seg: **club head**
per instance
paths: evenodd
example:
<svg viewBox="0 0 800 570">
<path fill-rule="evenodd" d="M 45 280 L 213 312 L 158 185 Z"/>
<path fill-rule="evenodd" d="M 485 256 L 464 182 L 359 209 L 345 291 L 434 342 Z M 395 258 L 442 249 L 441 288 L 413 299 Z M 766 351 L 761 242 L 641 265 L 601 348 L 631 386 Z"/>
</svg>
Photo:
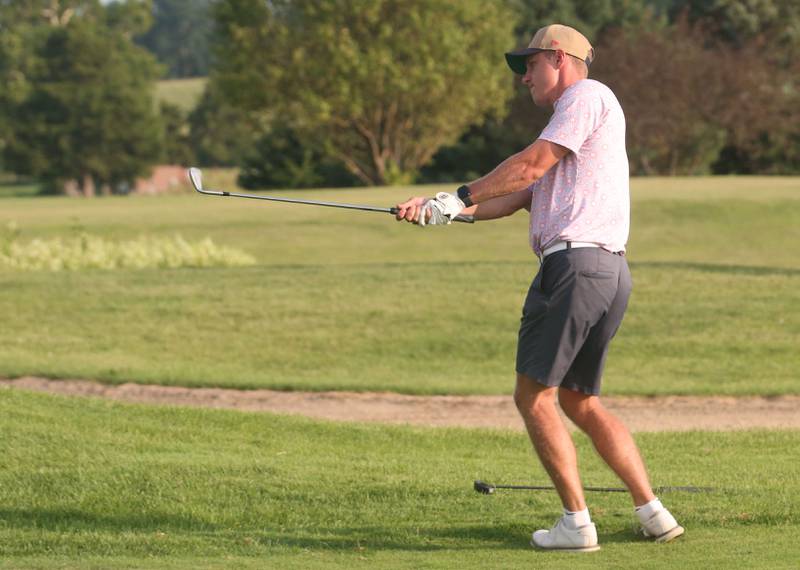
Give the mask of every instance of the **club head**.
<svg viewBox="0 0 800 570">
<path fill-rule="evenodd" d="M 480 480 L 476 480 L 474 483 L 474 491 L 484 494 L 493 494 L 495 490 L 494 486 L 488 483 L 484 482 Z"/>
<path fill-rule="evenodd" d="M 203 190 L 202 181 L 202 174 L 200 169 L 195 167 L 190 167 L 188 171 L 188 175 L 191 182 L 194 188 L 199 192 Z"/>
</svg>

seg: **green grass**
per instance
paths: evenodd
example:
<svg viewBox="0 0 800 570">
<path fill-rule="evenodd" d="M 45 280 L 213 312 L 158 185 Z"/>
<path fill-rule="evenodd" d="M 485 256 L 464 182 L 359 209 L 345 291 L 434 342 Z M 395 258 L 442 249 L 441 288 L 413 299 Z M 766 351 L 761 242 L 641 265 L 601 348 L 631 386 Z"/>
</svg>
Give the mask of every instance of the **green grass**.
<svg viewBox="0 0 800 570">
<path fill-rule="evenodd" d="M 159 101 L 169 103 L 177 106 L 187 113 L 192 111 L 198 103 L 206 86 L 207 78 L 204 77 L 200 78 L 191 78 L 162 80 L 157 82 L 156 87 L 156 96 Z"/>
<path fill-rule="evenodd" d="M 0 376 L 38 374 L 53 377 L 87 377 L 111 382 L 136 381 L 167 384 L 294 389 L 394 390 L 411 393 L 508 393 L 512 387 L 515 342 L 521 303 L 538 264 L 526 244 L 527 219 L 522 215 L 496 222 L 424 230 L 396 223 L 387 215 L 187 195 L 162 197 L 124 197 L 83 200 L 61 198 L 7 199 L 0 210 L 0 229 L 13 220 L 21 227 L 21 240 L 73 234 L 82 230 L 121 241 L 144 235 L 181 235 L 190 241 L 210 236 L 218 245 L 235 247 L 255 256 L 259 265 L 245 268 L 91 271 L 68 274 L 0 272 Z M 635 287 L 630 309 L 610 355 L 604 389 L 608 394 L 800 394 L 800 354 L 800 178 L 699 178 L 695 179 L 638 179 L 633 181 L 633 228 L 629 248 Z M 430 194 L 441 187 L 290 192 L 319 199 L 389 205 L 414 193 Z M 221 171 L 208 183 L 230 188 Z"/>
<path fill-rule="evenodd" d="M 157 408 L 2 390 L 0 402 L 0 568 L 220 567 L 281 568 L 351 567 L 378 568 L 534 567 L 577 568 L 672 568 L 793 567 L 797 561 L 796 535 L 800 530 L 800 487 L 794 457 L 800 438 L 797 431 L 771 432 L 644 434 L 637 435 L 655 484 L 712 486 L 719 490 L 708 494 L 671 493 L 661 497 L 687 528 L 687 536 L 669 545 L 653 545 L 634 536 L 632 508 L 625 495 L 594 493 L 588 498 L 604 549 L 591 557 L 534 552 L 526 546 L 531 530 L 552 524 L 560 509 L 554 492 L 507 492 L 485 497 L 470 490 L 475 477 L 494 482 L 546 482 L 546 475 L 534 460 L 524 434 L 508 432 L 335 424 L 263 414 L 172 408 Z M 576 436 L 586 485 L 618 484 L 581 436 Z"/>
<path fill-rule="evenodd" d="M 5 181 L 0 178 L 0 199 L 11 198 L 20 198 L 37 196 L 41 190 L 40 184 L 36 183 L 27 182 Z"/>
</svg>

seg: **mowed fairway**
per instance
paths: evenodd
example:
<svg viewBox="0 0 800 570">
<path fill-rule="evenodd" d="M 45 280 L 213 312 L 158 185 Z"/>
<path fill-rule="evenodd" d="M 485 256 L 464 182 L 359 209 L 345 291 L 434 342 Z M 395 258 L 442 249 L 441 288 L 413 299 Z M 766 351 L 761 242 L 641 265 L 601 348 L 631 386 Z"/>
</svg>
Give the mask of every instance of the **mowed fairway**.
<svg viewBox="0 0 800 570">
<path fill-rule="evenodd" d="M 686 536 L 669 545 L 654 545 L 637 537 L 629 498 L 619 493 L 589 495 L 603 550 L 590 556 L 535 552 L 528 547 L 531 530 L 552 525 L 560 509 L 555 493 L 503 492 L 488 497 L 472 492 L 472 482 L 547 484 L 525 436 L 519 432 L 327 423 L 277 415 L 132 405 L 0 389 L 0 568 L 673 568 L 797 568 L 800 484 L 796 463 L 800 431 L 637 433 L 654 485 L 692 485 L 717 489 L 709 494 L 669 493 L 661 497 L 687 528 Z M 208 237 L 256 256 L 256 266 L 234 268 L 20 273 L 0 270 L 0 376 L 37 375 L 197 386 L 380 390 L 420 393 L 510 393 L 513 382 L 513 353 L 520 306 L 537 264 L 527 245 L 524 215 L 498 222 L 423 230 L 393 222 L 389 216 L 188 195 L 99 199 L 25 198 L 0 200 L 0 229 L 13 220 L 22 231 L 21 241 L 87 232 L 116 240 L 179 233 L 191 241 Z M 800 178 L 634 180 L 634 226 L 629 250 L 636 292 L 609 363 L 605 391 L 617 394 L 799 394 L 800 285 Z M 388 206 L 412 193 L 430 194 L 440 187 L 406 189 L 312 191 L 289 194 Z M 619 485 L 580 434 L 575 436 L 585 485 Z"/>
<path fill-rule="evenodd" d="M 423 230 L 394 222 L 389 215 L 186 194 L 159 198 L 125 197 L 82 200 L 59 198 L 7 198 L 0 201 L 0 229 L 13 221 L 21 228 L 21 241 L 87 231 L 113 240 L 178 233 L 190 240 L 210 237 L 219 245 L 236 247 L 256 256 L 258 265 L 241 268 L 18 273 L 0 269 L 0 376 L 36 375 L 184 385 L 297 389 L 391 390 L 412 393 L 508 393 L 513 383 L 513 361 L 520 306 L 538 263 L 526 244 L 527 219 L 523 213 L 506 220 Z M 633 181 L 633 228 L 628 251 L 635 283 L 630 309 L 609 358 L 604 390 L 609 394 L 800 394 L 800 178 L 771 178 L 645 179 Z M 429 194 L 449 187 L 300 191 L 284 195 L 389 206 L 413 193 Z M 230 186 L 230 181 L 211 176 L 206 184 Z"/>
<path fill-rule="evenodd" d="M 510 432 L 332 424 L 265 414 L 147 407 L 0 390 L 0 568 L 645 568 L 662 569 L 797 568 L 800 523 L 800 486 L 796 466 L 797 432 L 639 434 L 638 438 L 655 484 L 715 486 L 709 494 L 668 493 L 661 496 L 689 530 L 680 540 L 663 546 L 649 543 L 635 535 L 632 508 L 626 495 L 595 493 L 589 499 L 603 547 L 599 553 L 584 555 L 533 552 L 527 544 L 532 530 L 552 523 L 560 508 L 554 492 L 501 492 L 489 497 L 472 492 L 472 481 L 546 483 L 545 474 L 535 463 L 524 435 Z M 612 474 L 602 465 L 581 435 L 577 440 L 586 485 L 617 485 Z"/>
</svg>

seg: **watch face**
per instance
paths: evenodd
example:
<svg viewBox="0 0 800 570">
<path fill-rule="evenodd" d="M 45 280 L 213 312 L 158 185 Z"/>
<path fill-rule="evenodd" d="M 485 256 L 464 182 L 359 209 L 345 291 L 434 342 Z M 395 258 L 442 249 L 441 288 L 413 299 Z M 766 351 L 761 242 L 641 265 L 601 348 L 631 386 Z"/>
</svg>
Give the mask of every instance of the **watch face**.
<svg viewBox="0 0 800 570">
<path fill-rule="evenodd" d="M 466 206 L 472 206 L 471 193 L 467 185 L 462 185 L 457 192 L 458 197 L 464 202 Z"/>
</svg>

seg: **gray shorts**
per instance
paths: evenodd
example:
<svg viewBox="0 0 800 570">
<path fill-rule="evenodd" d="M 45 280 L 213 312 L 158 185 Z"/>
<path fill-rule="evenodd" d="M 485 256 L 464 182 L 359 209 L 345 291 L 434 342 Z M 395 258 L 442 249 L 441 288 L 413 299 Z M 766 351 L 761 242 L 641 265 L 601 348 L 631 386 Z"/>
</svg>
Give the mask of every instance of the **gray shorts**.
<svg viewBox="0 0 800 570">
<path fill-rule="evenodd" d="M 517 348 L 516 371 L 546 386 L 558 386 L 591 395 L 600 394 L 601 378 L 610 342 L 621 324 L 628 302 L 632 285 L 630 273 L 625 257 L 599 248 L 577 248 L 559 251 L 546 257 L 530 288 L 524 304 Z"/>
</svg>

